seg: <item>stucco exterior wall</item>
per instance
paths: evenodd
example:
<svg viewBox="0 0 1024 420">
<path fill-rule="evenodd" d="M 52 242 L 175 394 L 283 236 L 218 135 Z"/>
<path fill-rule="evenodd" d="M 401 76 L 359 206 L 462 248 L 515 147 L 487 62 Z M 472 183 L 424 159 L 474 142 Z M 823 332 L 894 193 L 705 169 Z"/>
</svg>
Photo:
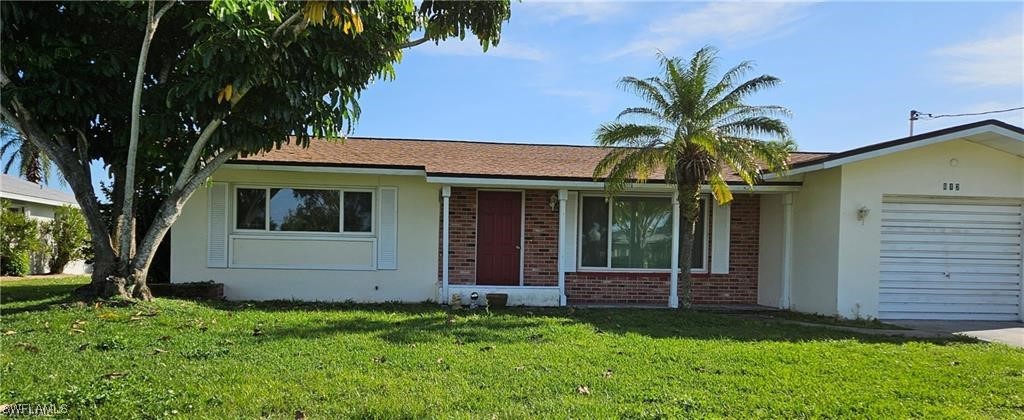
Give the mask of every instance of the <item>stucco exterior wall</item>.
<svg viewBox="0 0 1024 420">
<path fill-rule="evenodd" d="M 798 311 L 831 315 L 836 314 L 838 260 L 840 233 L 839 219 L 841 182 L 843 177 L 841 167 L 805 174 L 800 192 L 794 194 L 793 213 L 794 225 L 791 289 L 791 308 Z"/>
<path fill-rule="evenodd" d="M 758 257 L 757 296 L 757 303 L 764 306 L 779 307 L 782 294 L 782 286 L 784 247 L 784 217 L 783 194 L 765 194 L 760 197 L 760 224 Z"/>
<path fill-rule="evenodd" d="M 229 169 L 223 169 L 214 174 L 213 181 L 253 186 L 322 187 L 332 188 L 393 186 L 398 188 L 397 249 L 397 270 L 346 269 L 207 268 L 208 213 L 208 188 L 202 187 L 190 198 L 172 229 L 171 283 L 211 280 L 225 284 L 226 298 L 237 300 L 293 299 L 315 301 L 341 301 L 372 302 L 393 301 L 418 302 L 437 299 L 438 241 L 440 207 L 439 186 L 427 184 L 421 176 L 391 176 Z M 249 251 L 266 254 L 264 261 L 280 260 L 283 254 L 275 253 L 274 248 L 294 250 L 294 238 L 300 234 L 287 235 L 293 239 L 262 242 L 259 248 Z M 326 251 L 293 252 L 288 257 L 288 265 L 314 265 L 324 258 L 323 252 L 345 253 L 345 249 L 333 250 L 327 247 Z M 375 200 L 374 215 L 375 224 L 379 222 L 379 209 Z M 359 255 L 338 255 L 338 260 L 355 259 Z M 231 192 L 228 214 L 233 214 L 234 196 Z M 234 221 L 231 217 L 228 230 L 233 230 Z M 247 258 L 261 258 L 250 253 Z"/>
<path fill-rule="evenodd" d="M 1024 159 L 998 150 L 964 140 L 953 140 L 849 164 L 842 166 L 840 205 L 836 212 L 841 236 L 838 251 L 838 285 L 837 308 L 840 315 L 847 317 L 877 317 L 878 312 L 881 224 L 881 210 L 883 195 L 923 195 L 939 197 L 977 197 L 1024 198 Z M 960 191 L 943 191 L 942 182 L 960 183 Z M 862 206 L 870 210 L 865 220 L 857 221 L 856 212 Z M 798 218 L 798 225 L 803 223 L 803 218 Z"/>
</svg>

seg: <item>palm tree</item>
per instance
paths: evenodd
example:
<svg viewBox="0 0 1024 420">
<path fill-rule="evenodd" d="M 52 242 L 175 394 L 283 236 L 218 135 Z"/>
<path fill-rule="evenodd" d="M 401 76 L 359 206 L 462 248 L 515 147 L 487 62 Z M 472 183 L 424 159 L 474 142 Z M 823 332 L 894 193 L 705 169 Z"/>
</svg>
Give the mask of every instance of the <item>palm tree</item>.
<svg viewBox="0 0 1024 420">
<path fill-rule="evenodd" d="M 679 254 L 679 274 L 680 304 L 688 308 L 692 300 L 690 273 L 695 224 L 699 213 L 700 185 L 706 183 L 720 205 L 732 201 L 732 196 L 722 171 L 733 170 L 748 186 L 757 183 L 762 172 L 786 170 L 788 154 L 795 149 L 786 124 L 779 118 L 790 115 L 786 107 L 746 104 L 747 97 L 760 90 L 778 85 L 782 80 L 767 74 L 743 81 L 742 77 L 754 67 L 747 60 L 725 72 L 720 80 L 714 81 L 718 50 L 706 46 L 695 53 L 688 63 L 659 54 L 662 75 L 643 79 L 624 77 L 619 83 L 624 89 L 637 95 L 646 102 L 646 106 L 626 108 L 614 121 L 601 125 L 595 133 L 597 144 L 612 149 L 594 169 L 595 179 L 605 178 L 607 195 L 619 193 L 631 182 L 644 182 L 653 174 L 663 172 L 666 182 L 674 184 L 678 192 L 681 222 Z"/>
<path fill-rule="evenodd" d="M 54 171 L 52 161 L 33 144 L 23 136 L 13 127 L 5 123 L 0 123 L 0 158 L 7 156 L 3 166 L 3 172 L 9 174 L 14 167 L 15 163 L 18 163 L 17 169 L 19 175 L 31 182 L 38 184 L 48 183 Z"/>
</svg>

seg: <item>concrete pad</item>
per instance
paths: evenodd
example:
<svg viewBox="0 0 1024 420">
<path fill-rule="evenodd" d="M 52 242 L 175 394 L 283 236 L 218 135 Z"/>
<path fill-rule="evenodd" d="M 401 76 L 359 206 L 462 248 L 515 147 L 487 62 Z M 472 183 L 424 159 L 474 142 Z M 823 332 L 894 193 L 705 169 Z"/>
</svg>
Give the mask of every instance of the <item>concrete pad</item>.
<svg viewBox="0 0 1024 420">
<path fill-rule="evenodd" d="M 911 328 L 915 330 L 955 334 L 972 337 L 984 341 L 1001 343 L 1020 348 L 1024 348 L 1024 323 L 1011 321 L 971 321 L 949 320 L 886 320 L 885 322 L 907 328 Z"/>
</svg>

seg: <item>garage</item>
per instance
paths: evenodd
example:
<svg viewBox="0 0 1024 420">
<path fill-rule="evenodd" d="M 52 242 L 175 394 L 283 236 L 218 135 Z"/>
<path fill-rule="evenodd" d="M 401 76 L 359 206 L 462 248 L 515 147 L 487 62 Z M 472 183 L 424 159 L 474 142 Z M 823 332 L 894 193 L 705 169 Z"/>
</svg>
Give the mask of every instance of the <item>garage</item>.
<svg viewBox="0 0 1024 420">
<path fill-rule="evenodd" d="M 884 196 L 882 204 L 881 227 L 879 295 L 879 318 L 888 319 L 1011 320 L 1021 320 L 1022 268 L 1022 228 L 1024 219 L 1021 200 L 935 198 L 919 196 Z"/>
</svg>

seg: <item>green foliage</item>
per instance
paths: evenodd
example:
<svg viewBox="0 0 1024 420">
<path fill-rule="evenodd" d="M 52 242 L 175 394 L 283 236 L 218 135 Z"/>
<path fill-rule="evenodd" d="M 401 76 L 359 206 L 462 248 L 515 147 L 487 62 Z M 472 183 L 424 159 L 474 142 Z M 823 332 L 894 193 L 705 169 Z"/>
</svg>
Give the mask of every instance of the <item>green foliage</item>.
<svg viewBox="0 0 1024 420">
<path fill-rule="evenodd" d="M 332 1 L 296 2 L 221 0 L 213 2 L 179 2 L 164 15 L 153 40 L 146 69 L 139 160 L 141 190 L 175 176 L 201 130 L 217 117 L 225 122 L 215 133 L 206 149 L 207 156 L 230 145 L 245 155 L 274 148 L 289 140 L 305 145 L 312 136 L 338 137 L 344 134 L 359 116 L 358 95 L 374 81 L 394 77 L 394 65 L 403 57 L 400 47 L 415 33 L 424 32 L 434 41 L 474 33 L 484 45 L 496 45 L 502 24 L 511 16 L 508 1 L 422 2 L 418 9 L 411 1 Z M 84 133 L 90 159 L 102 158 L 113 169 L 125 165 L 133 77 L 146 21 L 146 2 L 4 2 L 0 7 L 4 51 L 0 63 L 11 81 L 1 100 L 6 107 L 15 98 L 32 112 L 42 127 L 73 148 L 78 147 L 78 132 Z"/>
<path fill-rule="evenodd" d="M 50 273 L 61 273 L 66 265 L 72 261 L 85 258 L 89 254 L 90 242 L 90 233 L 85 219 L 78 208 L 66 204 L 56 209 L 54 219 L 41 225 L 47 253 L 50 259 Z"/>
<path fill-rule="evenodd" d="M 746 101 L 749 96 L 763 89 L 777 86 L 782 80 L 766 74 L 743 82 L 742 77 L 753 68 L 751 62 L 743 62 L 729 70 L 716 82 L 717 49 L 705 47 L 695 53 L 689 61 L 659 55 L 662 75 L 644 79 L 624 77 L 620 85 L 646 102 L 645 106 L 627 108 L 620 113 L 616 121 L 604 124 L 596 132 L 597 144 L 615 148 L 596 168 L 594 177 L 607 177 L 608 192 L 614 193 L 623 189 L 629 181 L 645 181 L 656 171 L 664 171 L 665 179 L 676 184 L 694 187 L 703 183 L 710 184 L 712 192 L 719 203 L 727 203 L 733 198 L 721 171 L 732 170 L 748 185 L 756 184 L 762 172 L 785 171 L 789 153 L 795 149 L 795 144 L 790 140 L 788 126 L 778 117 L 789 115 L 789 111 L 781 106 L 749 105 Z M 692 201 L 695 197 L 680 197 Z"/>
<path fill-rule="evenodd" d="M 24 276 L 30 273 L 30 253 L 41 250 L 39 223 L 28 217 L 22 212 L 10 210 L 10 203 L 0 200 L 0 241 L 0 271 L 4 275 Z"/>
<path fill-rule="evenodd" d="M 864 335 L 745 316 L 654 309 L 510 308 L 491 312 L 447 311 L 436 305 L 371 305 L 277 302 L 195 302 L 167 299 L 126 307 L 60 305 L 85 278 L 0 282 L 4 334 L 0 336 L 0 393 L 7 403 L 64 404 L 67 410 L 60 418 L 122 418 L 127 413 L 140 418 L 293 418 L 298 410 L 310 418 L 906 418 L 1014 418 L 1021 414 L 1024 350 L 962 338 L 930 340 Z"/>
</svg>

